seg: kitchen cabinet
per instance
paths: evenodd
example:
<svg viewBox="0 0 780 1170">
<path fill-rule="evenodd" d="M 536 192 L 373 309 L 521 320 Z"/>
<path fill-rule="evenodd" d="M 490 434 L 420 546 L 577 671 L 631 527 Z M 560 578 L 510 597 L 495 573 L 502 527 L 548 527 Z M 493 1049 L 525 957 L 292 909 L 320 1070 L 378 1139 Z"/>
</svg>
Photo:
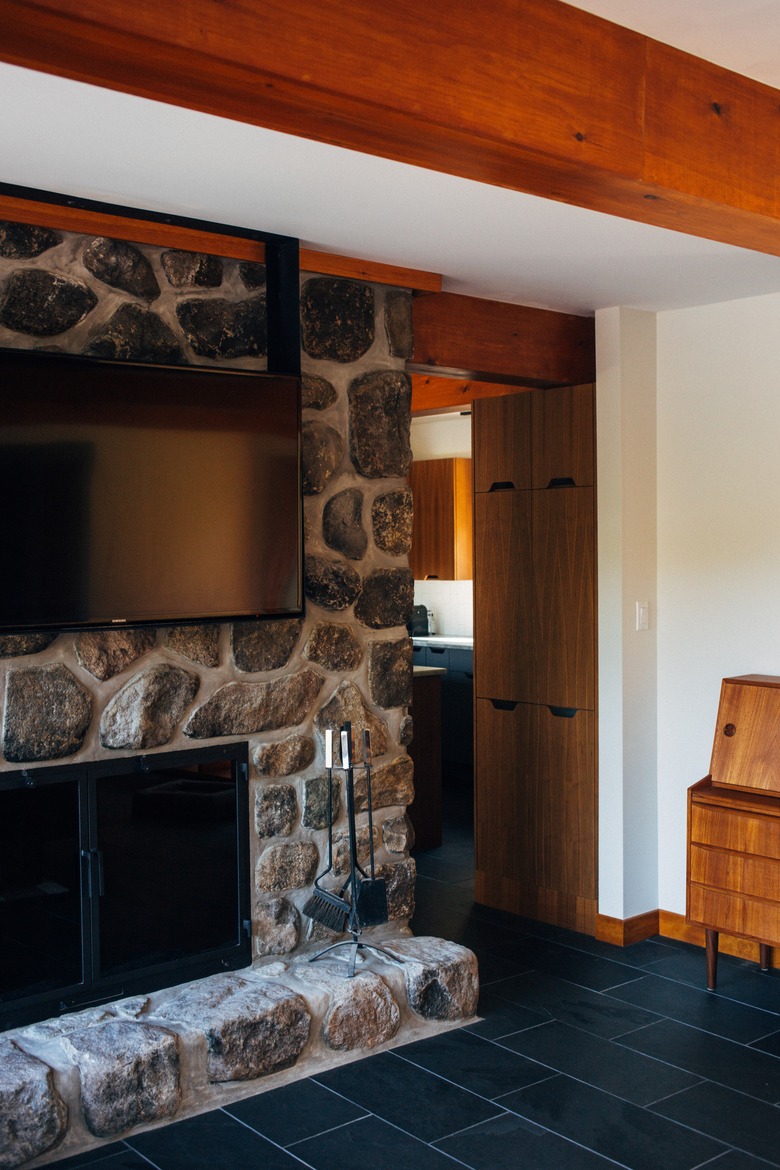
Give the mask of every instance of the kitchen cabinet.
<svg viewBox="0 0 780 1170">
<path fill-rule="evenodd" d="M 716 988 L 718 941 L 721 932 L 757 943 L 761 968 L 769 967 L 771 946 L 780 945 L 780 753 L 776 733 L 780 711 L 780 677 L 752 675 L 723 680 L 709 775 L 688 789 L 687 922 L 705 928 L 708 988 Z"/>
<path fill-rule="evenodd" d="M 440 726 L 442 767 L 450 780 L 461 779 L 470 783 L 473 775 L 474 733 L 473 684 L 473 651 L 471 647 L 453 646 L 442 643 L 413 646 L 414 666 L 439 667 L 446 672 L 441 677 L 441 722 Z"/>
<path fill-rule="evenodd" d="M 412 708 L 414 735 L 408 750 L 414 764 L 414 778 L 415 798 L 407 811 L 414 829 L 416 849 L 434 849 L 441 845 L 442 807 L 441 712 L 441 681 L 444 676 L 435 670 L 425 669 L 414 670 Z"/>
<path fill-rule="evenodd" d="M 475 560 L 474 567 L 476 732 L 475 773 L 476 897 L 490 905 L 589 933 L 595 931 L 597 791 L 596 770 L 595 443 L 593 386 L 527 392 L 474 402 L 473 420 L 475 471 Z"/>
<path fill-rule="evenodd" d="M 594 406 L 593 387 L 589 385 L 555 388 L 542 391 L 530 391 L 474 401 L 473 408 L 474 489 L 476 493 L 500 490 L 520 490 L 564 485 L 593 486 L 595 481 Z"/>
<path fill-rule="evenodd" d="M 472 578 L 473 568 L 472 542 L 473 508 L 471 462 L 467 457 L 416 461 L 411 464 L 408 481 L 414 496 L 413 535 L 409 563 L 415 579 L 467 580 Z"/>
</svg>

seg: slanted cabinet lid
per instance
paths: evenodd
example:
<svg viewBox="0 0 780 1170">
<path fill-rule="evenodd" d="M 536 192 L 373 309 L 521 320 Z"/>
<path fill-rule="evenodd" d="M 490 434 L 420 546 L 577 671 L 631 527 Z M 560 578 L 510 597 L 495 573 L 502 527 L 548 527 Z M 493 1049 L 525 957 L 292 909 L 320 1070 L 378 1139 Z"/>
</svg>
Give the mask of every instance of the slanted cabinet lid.
<svg viewBox="0 0 780 1170">
<path fill-rule="evenodd" d="M 756 675 L 723 679 L 711 763 L 712 784 L 780 794 L 780 677 Z"/>
</svg>

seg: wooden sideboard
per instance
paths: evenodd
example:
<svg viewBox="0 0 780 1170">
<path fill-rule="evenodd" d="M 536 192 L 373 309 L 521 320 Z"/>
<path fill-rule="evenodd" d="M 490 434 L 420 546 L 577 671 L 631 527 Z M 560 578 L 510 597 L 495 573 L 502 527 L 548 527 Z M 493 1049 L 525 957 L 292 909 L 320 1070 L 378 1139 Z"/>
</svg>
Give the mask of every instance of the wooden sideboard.
<svg viewBox="0 0 780 1170">
<path fill-rule="evenodd" d="M 720 931 L 758 943 L 760 968 L 769 968 L 771 947 L 780 945 L 780 677 L 752 675 L 723 680 L 710 774 L 688 789 L 687 922 L 705 928 L 708 989 L 716 989 L 718 939 Z"/>
</svg>

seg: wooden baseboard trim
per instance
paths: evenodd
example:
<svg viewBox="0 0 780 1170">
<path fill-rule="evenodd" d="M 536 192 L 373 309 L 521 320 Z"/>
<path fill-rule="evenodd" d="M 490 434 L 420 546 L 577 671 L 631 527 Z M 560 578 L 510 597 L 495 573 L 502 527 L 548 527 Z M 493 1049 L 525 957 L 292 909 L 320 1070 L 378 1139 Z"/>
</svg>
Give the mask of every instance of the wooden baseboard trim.
<svg viewBox="0 0 780 1170">
<path fill-rule="evenodd" d="M 705 932 L 703 928 L 690 925 L 683 915 L 661 910 L 653 910 L 625 920 L 598 914 L 596 918 L 595 936 L 598 940 L 619 946 L 627 946 L 656 935 L 688 943 L 705 949 Z M 719 952 L 759 963 L 759 943 L 721 933 L 719 937 Z M 770 948 L 771 967 L 780 968 L 780 947 Z"/>
<path fill-rule="evenodd" d="M 659 933 L 659 910 L 652 910 L 636 916 L 623 920 L 600 914 L 596 917 L 595 937 L 599 940 L 620 946 L 627 946 L 643 940 Z"/>
</svg>

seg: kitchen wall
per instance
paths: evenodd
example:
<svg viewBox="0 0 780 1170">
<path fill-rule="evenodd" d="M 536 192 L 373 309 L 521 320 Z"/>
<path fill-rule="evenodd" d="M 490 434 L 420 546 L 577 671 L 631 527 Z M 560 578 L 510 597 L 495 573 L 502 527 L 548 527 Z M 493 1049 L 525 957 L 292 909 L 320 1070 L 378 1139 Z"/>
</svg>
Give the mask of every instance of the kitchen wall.
<svg viewBox="0 0 780 1170">
<path fill-rule="evenodd" d="M 434 614 L 436 633 L 454 636 L 473 636 L 473 581 L 427 581 L 414 582 L 414 604 L 424 604 Z M 471 414 L 457 413 L 413 417 L 411 428 L 411 441 L 413 458 L 418 460 L 445 458 L 471 457 Z"/>
</svg>

